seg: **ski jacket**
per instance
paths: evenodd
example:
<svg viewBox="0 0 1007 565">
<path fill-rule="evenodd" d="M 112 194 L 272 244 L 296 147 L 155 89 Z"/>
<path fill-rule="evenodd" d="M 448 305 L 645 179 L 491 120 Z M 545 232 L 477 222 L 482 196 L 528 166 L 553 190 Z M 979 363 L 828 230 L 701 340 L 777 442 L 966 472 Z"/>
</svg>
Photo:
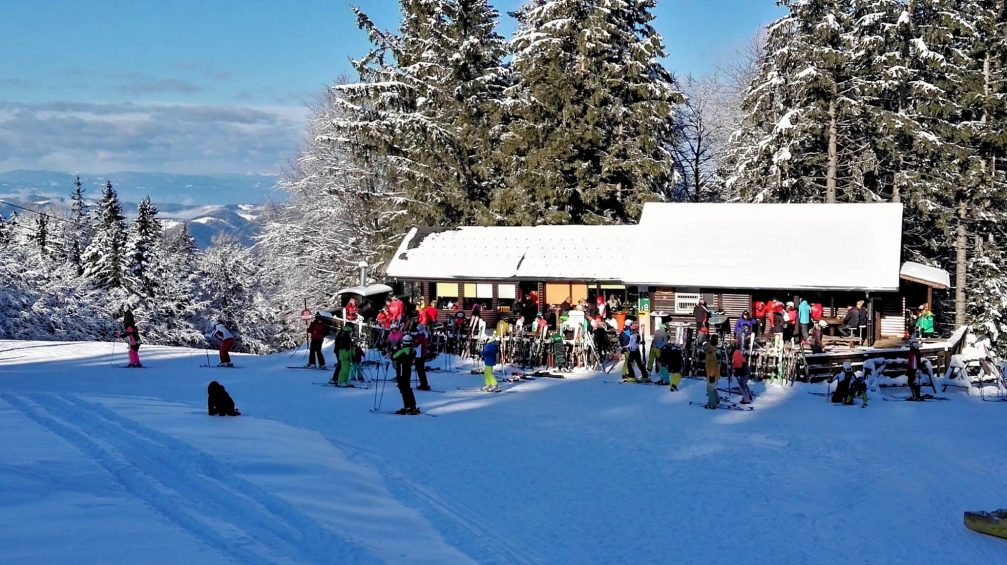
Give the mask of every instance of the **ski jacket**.
<svg viewBox="0 0 1007 565">
<path fill-rule="evenodd" d="M 811 304 L 811 319 L 816 321 L 822 318 L 823 314 L 823 305 L 820 303 Z"/>
<path fill-rule="evenodd" d="M 907 361 L 907 369 L 913 371 L 919 368 L 919 351 L 910 350 L 908 354 Z"/>
<path fill-rule="evenodd" d="M 860 314 L 858 309 L 852 306 L 847 312 L 844 318 L 843 323 L 843 327 L 850 328 L 856 328 L 859 324 L 859 320 Z"/>
<path fill-rule="evenodd" d="M 471 311 L 471 315 L 474 317 L 481 317 L 481 306 L 478 302 L 473 304 Z"/>
<path fill-rule="evenodd" d="M 671 373 L 681 373 L 683 364 L 683 354 L 680 348 L 672 346 L 669 344 L 662 350 L 661 359 L 662 365 L 666 366 Z"/>
<path fill-rule="evenodd" d="M 640 336 L 639 332 L 631 332 L 628 339 L 627 350 L 631 352 L 639 350 L 640 344 Z"/>
<path fill-rule="evenodd" d="M 386 309 L 382 309 L 376 316 L 376 323 L 385 329 L 389 329 L 391 324 L 391 318 L 389 314 Z"/>
<path fill-rule="evenodd" d="M 399 364 L 411 364 L 415 357 L 412 347 L 400 347 L 392 356 L 393 361 Z"/>
<path fill-rule="evenodd" d="M 811 306 L 806 300 L 802 299 L 798 307 L 798 322 L 802 324 L 809 324 L 811 321 Z"/>
<path fill-rule="evenodd" d="M 739 349 L 735 349 L 732 355 L 732 367 L 735 369 L 742 369 L 745 365 L 745 357 L 743 352 Z"/>
<path fill-rule="evenodd" d="M 427 346 L 429 342 L 428 336 L 425 330 L 420 330 L 414 336 L 414 346 L 416 350 L 416 356 L 421 359 L 427 352 Z"/>
<path fill-rule="evenodd" d="M 705 363 L 706 373 L 708 380 L 712 381 L 720 377 L 720 363 L 717 357 L 717 348 L 712 343 L 708 343 L 705 352 Z"/>
<path fill-rule="evenodd" d="M 353 299 L 344 307 L 344 318 L 349 321 L 355 320 L 357 316 L 358 308 L 356 303 Z"/>
<path fill-rule="evenodd" d="M 431 305 L 418 310 L 419 323 L 429 326 L 435 323 L 437 319 L 437 309 Z"/>
<path fill-rule="evenodd" d="M 916 326 L 923 335 L 932 334 L 934 331 L 934 317 L 932 312 L 926 311 L 916 320 Z"/>
<path fill-rule="evenodd" d="M 392 320 L 400 319 L 404 312 L 404 306 L 403 301 L 397 298 L 392 300 L 388 306 L 388 312 Z"/>
<path fill-rule="evenodd" d="M 746 333 L 753 332 L 756 322 L 756 320 L 750 318 L 746 320 L 743 316 L 736 321 L 734 330 L 735 334 L 743 337 Z"/>
<path fill-rule="evenodd" d="M 326 323 L 321 320 L 316 319 L 310 323 L 306 330 L 311 338 L 316 340 L 325 338 L 328 332 L 328 327 Z"/>
<path fill-rule="evenodd" d="M 667 336 L 666 332 L 662 327 L 655 332 L 652 343 L 652 347 L 660 350 L 664 348 L 667 342 Z"/>
<path fill-rule="evenodd" d="M 693 314 L 695 318 L 697 329 L 699 329 L 707 326 L 709 318 L 709 311 L 706 306 L 701 304 L 697 304 L 694 308 Z"/>
<path fill-rule="evenodd" d="M 758 301 L 753 303 L 753 307 L 752 311 L 756 319 L 760 319 L 766 316 L 766 304 L 760 301 Z"/>
<path fill-rule="evenodd" d="M 868 326 L 870 319 L 870 315 L 866 306 L 859 309 L 858 320 L 858 325 L 863 326 Z"/>
<path fill-rule="evenodd" d="M 620 345 L 625 349 L 623 350 L 628 350 L 629 345 L 630 341 L 630 336 L 631 332 L 627 327 L 624 331 L 620 333 L 619 337 L 620 341 Z"/>
<path fill-rule="evenodd" d="M 481 356 L 484 362 L 488 366 L 492 366 L 496 365 L 499 351 L 499 347 L 496 341 L 491 341 L 486 343 L 481 353 Z"/>
<path fill-rule="evenodd" d="M 215 325 L 212 335 L 222 340 L 233 339 L 234 337 L 232 333 L 221 323 Z"/>
</svg>

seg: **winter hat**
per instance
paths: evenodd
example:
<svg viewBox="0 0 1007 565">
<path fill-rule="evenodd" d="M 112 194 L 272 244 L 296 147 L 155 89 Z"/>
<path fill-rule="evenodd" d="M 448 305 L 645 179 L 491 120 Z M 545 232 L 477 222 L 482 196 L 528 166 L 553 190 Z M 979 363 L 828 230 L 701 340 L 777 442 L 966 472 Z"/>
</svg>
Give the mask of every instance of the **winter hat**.
<svg viewBox="0 0 1007 565">
<path fill-rule="evenodd" d="M 824 329 L 828 327 L 828 323 L 824 320 L 819 320 L 819 326 Z"/>
<path fill-rule="evenodd" d="M 632 323 L 630 327 L 631 331 L 635 331 L 639 330 L 639 324 L 637 323 Z"/>
<path fill-rule="evenodd" d="M 406 334 L 404 335 L 403 335 L 400 341 L 401 344 L 407 346 L 411 345 L 413 342 L 413 336 L 410 334 Z"/>
</svg>

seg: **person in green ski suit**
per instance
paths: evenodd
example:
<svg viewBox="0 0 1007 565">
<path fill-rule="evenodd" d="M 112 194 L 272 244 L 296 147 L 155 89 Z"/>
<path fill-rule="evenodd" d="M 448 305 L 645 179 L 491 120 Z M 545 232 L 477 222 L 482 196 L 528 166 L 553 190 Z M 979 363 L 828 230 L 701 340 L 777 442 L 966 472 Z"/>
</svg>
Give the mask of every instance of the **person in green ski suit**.
<svg viewBox="0 0 1007 565">
<path fill-rule="evenodd" d="M 333 376 L 335 381 L 336 386 L 347 386 L 351 372 L 353 351 L 352 328 L 349 324 L 344 324 L 336 338 L 334 349 L 338 364 L 335 372 Z"/>
</svg>

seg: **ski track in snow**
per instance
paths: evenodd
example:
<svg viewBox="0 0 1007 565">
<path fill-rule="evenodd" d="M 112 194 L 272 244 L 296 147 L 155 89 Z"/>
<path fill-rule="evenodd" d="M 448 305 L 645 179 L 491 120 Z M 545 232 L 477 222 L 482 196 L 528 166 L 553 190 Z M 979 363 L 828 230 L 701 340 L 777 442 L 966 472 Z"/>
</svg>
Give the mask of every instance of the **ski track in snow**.
<svg viewBox="0 0 1007 565">
<path fill-rule="evenodd" d="M 283 501 L 266 493 L 231 472 L 221 463 L 184 443 L 119 417 L 104 408 L 68 396 L 52 394 L 21 396 L 2 393 L 1 398 L 27 416 L 87 454 L 109 472 L 126 491 L 145 502 L 165 518 L 209 546 L 219 549 L 244 563 L 270 563 L 289 559 L 296 562 L 320 563 L 329 561 L 360 560 L 362 551 L 337 538 Z"/>
<path fill-rule="evenodd" d="M 999 448 L 1007 406 L 954 394 L 950 402 L 891 403 L 872 392 L 870 408 L 836 406 L 808 393 L 826 387 L 753 383 L 757 397 L 752 412 L 698 410 L 687 403 L 706 398 L 704 381 L 687 379 L 676 394 L 663 387 L 602 385 L 603 372 L 516 383 L 518 395 L 471 394 L 453 389 L 481 385 L 481 375 L 468 375 L 466 362 L 456 363 L 457 372 L 430 372 L 431 383 L 447 393 L 416 396 L 424 410 L 442 417 L 414 418 L 367 413 L 379 391 L 317 387 L 311 371 L 287 371 L 288 353 L 269 357 L 240 356 L 246 370 L 223 374 L 194 368 L 204 352 L 147 346 L 141 352 L 148 371 L 110 370 L 109 344 L 0 342 L 0 436 L 9 460 L 0 465 L 0 479 L 25 492 L 0 492 L 0 521 L 25 536 L 31 525 L 12 523 L 23 514 L 38 520 L 64 514 L 65 543 L 25 544 L 0 527 L 0 561 L 95 562 L 130 560 L 169 562 L 171 553 L 145 555 L 142 535 L 175 542 L 187 562 L 226 560 L 244 563 L 694 563 L 1007 563 L 1007 543 L 964 529 L 961 511 L 1005 507 L 1007 451 Z M 246 415 L 239 418 L 210 418 L 205 415 L 205 383 L 221 378 Z M 132 538 L 119 545 L 120 513 L 138 524 Z M 400 397 L 392 385 L 383 400 L 397 409 Z M 79 528 L 94 528 L 95 536 L 73 533 Z"/>
</svg>

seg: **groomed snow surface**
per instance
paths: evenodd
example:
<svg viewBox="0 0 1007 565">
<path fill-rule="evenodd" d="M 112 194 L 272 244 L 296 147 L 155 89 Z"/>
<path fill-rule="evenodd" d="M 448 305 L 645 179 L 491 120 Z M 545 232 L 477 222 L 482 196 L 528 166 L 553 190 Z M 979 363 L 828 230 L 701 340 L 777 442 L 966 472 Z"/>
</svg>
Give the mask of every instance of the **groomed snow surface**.
<svg viewBox="0 0 1007 565">
<path fill-rule="evenodd" d="M 465 366 L 430 374 L 431 385 L 445 393 L 416 392 L 422 409 L 439 417 L 371 414 L 376 390 L 330 388 L 313 384 L 328 379 L 328 372 L 284 368 L 305 362 L 302 355 L 234 356 L 239 369 L 207 369 L 203 350 L 143 346 L 140 353 L 148 369 L 127 369 L 123 345 L 106 343 L 0 342 L 0 562 L 5 563 L 829 563 L 1006 563 L 1007 541 L 970 532 L 962 524 L 962 511 L 1007 507 L 1007 403 L 986 402 L 949 390 L 950 401 L 886 402 L 876 393 L 869 408 L 834 406 L 810 391 L 824 392 L 825 385 L 757 385 L 754 412 L 708 411 L 688 404 L 705 400 L 704 382 L 687 378 L 678 394 L 659 386 L 602 384 L 616 376 L 585 373 L 561 380 L 544 378 L 517 384 L 512 393 L 484 394 L 456 390 L 482 384 Z M 235 418 L 206 416 L 205 389 L 213 378 L 223 383 L 245 415 Z M 396 410 L 402 403 L 392 382 L 384 391 L 383 410 Z"/>
</svg>

